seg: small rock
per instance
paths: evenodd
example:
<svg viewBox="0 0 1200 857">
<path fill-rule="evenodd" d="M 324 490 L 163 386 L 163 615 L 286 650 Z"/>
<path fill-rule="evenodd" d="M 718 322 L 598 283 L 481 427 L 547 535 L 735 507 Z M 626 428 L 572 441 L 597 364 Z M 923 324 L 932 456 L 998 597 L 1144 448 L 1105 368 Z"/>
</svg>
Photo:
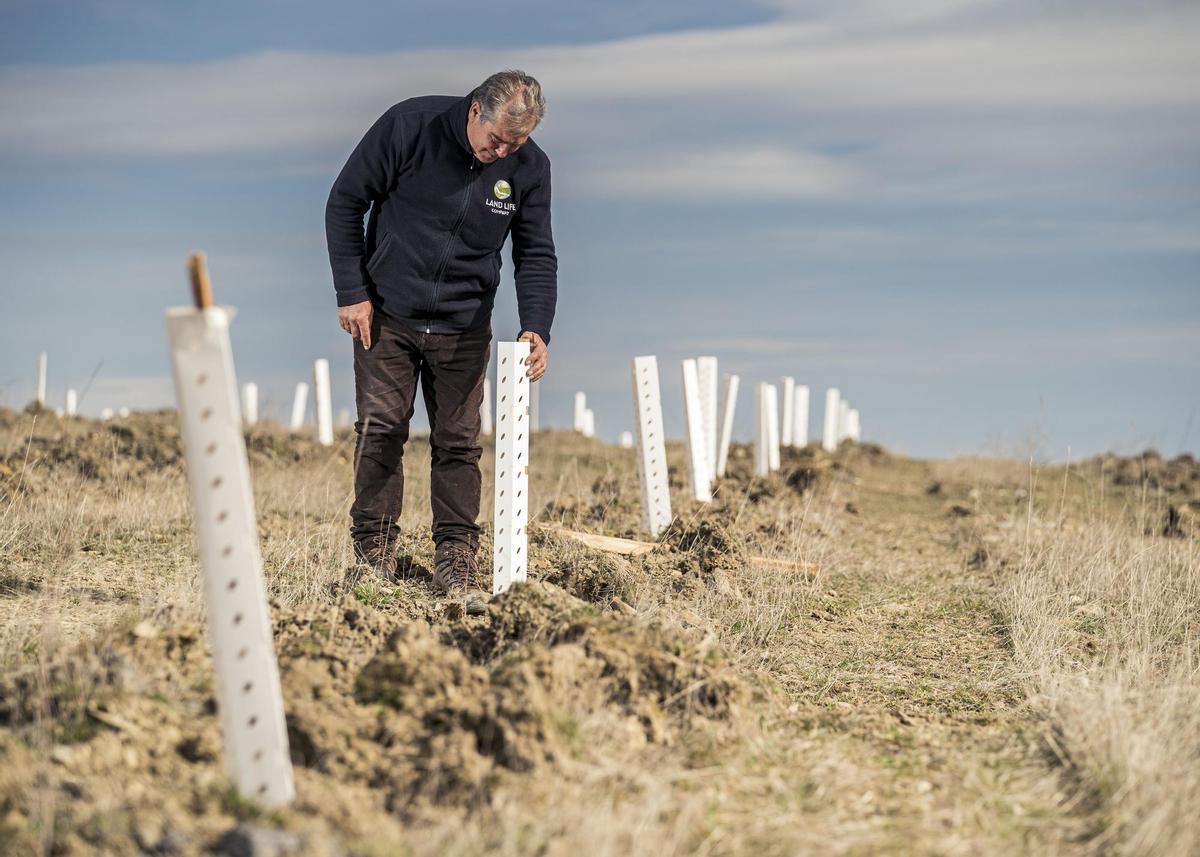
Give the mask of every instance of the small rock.
<svg viewBox="0 0 1200 857">
<path fill-rule="evenodd" d="M 67 766 L 74 760 L 74 754 L 71 748 L 65 745 L 60 744 L 53 747 L 50 753 L 50 758 L 52 762 L 63 766 Z"/>
<path fill-rule="evenodd" d="M 618 597 L 614 597 L 611 602 L 614 609 L 619 611 L 628 615 L 636 614 L 636 609 L 620 598 Z"/>
<path fill-rule="evenodd" d="M 141 639 L 151 639 L 158 636 L 159 631 L 155 625 L 148 621 L 142 621 L 135 626 L 131 632 L 134 637 Z"/>
<path fill-rule="evenodd" d="M 211 848 L 212 853 L 234 857 L 278 857 L 284 855 L 299 853 L 304 845 L 302 837 L 294 833 L 246 824 L 240 824 L 222 834 Z"/>
<path fill-rule="evenodd" d="M 165 832 L 162 819 L 139 812 L 131 822 L 131 835 L 140 848 L 147 852 L 156 852 Z"/>
</svg>

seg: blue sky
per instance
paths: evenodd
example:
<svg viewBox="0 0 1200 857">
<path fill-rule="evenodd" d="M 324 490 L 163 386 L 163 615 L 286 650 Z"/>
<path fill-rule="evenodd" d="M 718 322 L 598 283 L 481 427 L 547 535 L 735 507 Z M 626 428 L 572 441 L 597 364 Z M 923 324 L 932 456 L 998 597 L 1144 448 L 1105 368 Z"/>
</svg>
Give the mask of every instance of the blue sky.
<svg viewBox="0 0 1200 857">
<path fill-rule="evenodd" d="M 315 356 L 331 358 L 336 408 L 352 403 L 348 340 L 337 326 L 323 231 L 323 206 L 334 175 L 369 124 L 393 102 L 424 93 L 464 93 L 494 69 L 520 66 L 543 81 L 550 110 L 536 137 L 553 159 L 561 295 L 542 401 L 544 423 L 568 424 L 573 391 L 586 390 L 606 439 L 632 426 L 629 358 L 658 354 L 669 430 L 682 431 L 679 359 L 709 353 L 743 378 L 737 434 L 751 437 L 750 384 L 788 374 L 813 388 L 814 403 L 834 384 L 861 410 L 865 437 L 917 455 L 1026 450 L 1031 439 L 1051 458 L 1152 445 L 1169 452 L 1200 449 L 1200 51 L 1200 10 L 1195 4 L 954 0 L 644 4 L 480 3 L 294 3 L 0 2 L 0 291 L 0 401 L 20 405 L 31 396 L 36 352 L 49 351 L 51 400 L 93 377 L 81 410 L 172 403 L 161 311 L 186 299 L 183 261 L 193 248 L 207 251 L 219 298 L 240 309 L 232 332 L 240 379 L 258 381 L 266 410 L 280 417 Z M 515 335 L 515 299 L 507 281 L 496 314 L 497 336 Z"/>
</svg>

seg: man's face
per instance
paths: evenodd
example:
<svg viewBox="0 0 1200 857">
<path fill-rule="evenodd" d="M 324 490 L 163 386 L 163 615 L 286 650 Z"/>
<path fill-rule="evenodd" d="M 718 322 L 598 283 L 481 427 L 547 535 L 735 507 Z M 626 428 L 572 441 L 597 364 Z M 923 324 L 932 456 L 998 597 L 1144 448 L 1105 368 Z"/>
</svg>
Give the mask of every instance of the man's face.
<svg viewBox="0 0 1200 857">
<path fill-rule="evenodd" d="M 529 131 L 516 132 L 511 129 L 504 129 L 495 123 L 482 120 L 479 102 L 473 102 L 468 116 L 467 133 L 470 146 L 475 156 L 481 163 L 489 164 L 514 152 L 528 140 Z"/>
</svg>

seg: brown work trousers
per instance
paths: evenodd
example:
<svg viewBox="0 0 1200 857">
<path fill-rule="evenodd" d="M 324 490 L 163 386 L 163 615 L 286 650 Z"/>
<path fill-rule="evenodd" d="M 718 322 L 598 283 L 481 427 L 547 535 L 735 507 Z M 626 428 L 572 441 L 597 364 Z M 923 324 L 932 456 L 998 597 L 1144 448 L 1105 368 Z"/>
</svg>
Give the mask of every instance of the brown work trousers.
<svg viewBox="0 0 1200 857">
<path fill-rule="evenodd" d="M 491 350 L 491 323 L 461 334 L 431 334 L 388 318 L 377 309 L 373 313 L 372 346 L 369 350 L 354 341 L 354 367 L 357 405 L 355 469 L 355 496 L 351 509 L 351 536 L 358 542 L 380 533 L 393 540 L 397 535 L 404 490 L 403 458 L 419 379 L 430 423 L 432 531 L 435 543 L 457 541 L 478 548 L 481 477 L 479 462 L 482 452 L 480 437 L 484 377 Z"/>
</svg>

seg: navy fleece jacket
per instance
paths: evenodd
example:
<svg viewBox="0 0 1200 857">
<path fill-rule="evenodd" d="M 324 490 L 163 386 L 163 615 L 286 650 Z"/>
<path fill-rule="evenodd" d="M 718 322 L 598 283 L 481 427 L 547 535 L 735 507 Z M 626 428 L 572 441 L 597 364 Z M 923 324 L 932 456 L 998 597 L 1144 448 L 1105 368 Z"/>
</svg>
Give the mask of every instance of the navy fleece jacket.
<svg viewBox="0 0 1200 857">
<path fill-rule="evenodd" d="M 465 132 L 471 97 L 424 96 L 397 103 L 375 122 L 352 153 L 333 186 L 326 207 L 327 242 L 338 306 L 347 306 L 370 298 L 376 309 L 405 324 L 431 333 L 459 333 L 479 327 L 490 319 L 500 276 L 502 246 L 510 231 L 520 324 L 549 342 L 557 295 L 557 261 L 551 229 L 551 161 L 531 138 L 514 153 L 485 166 L 474 157 Z M 370 210 L 364 235 L 362 216 Z"/>
</svg>

